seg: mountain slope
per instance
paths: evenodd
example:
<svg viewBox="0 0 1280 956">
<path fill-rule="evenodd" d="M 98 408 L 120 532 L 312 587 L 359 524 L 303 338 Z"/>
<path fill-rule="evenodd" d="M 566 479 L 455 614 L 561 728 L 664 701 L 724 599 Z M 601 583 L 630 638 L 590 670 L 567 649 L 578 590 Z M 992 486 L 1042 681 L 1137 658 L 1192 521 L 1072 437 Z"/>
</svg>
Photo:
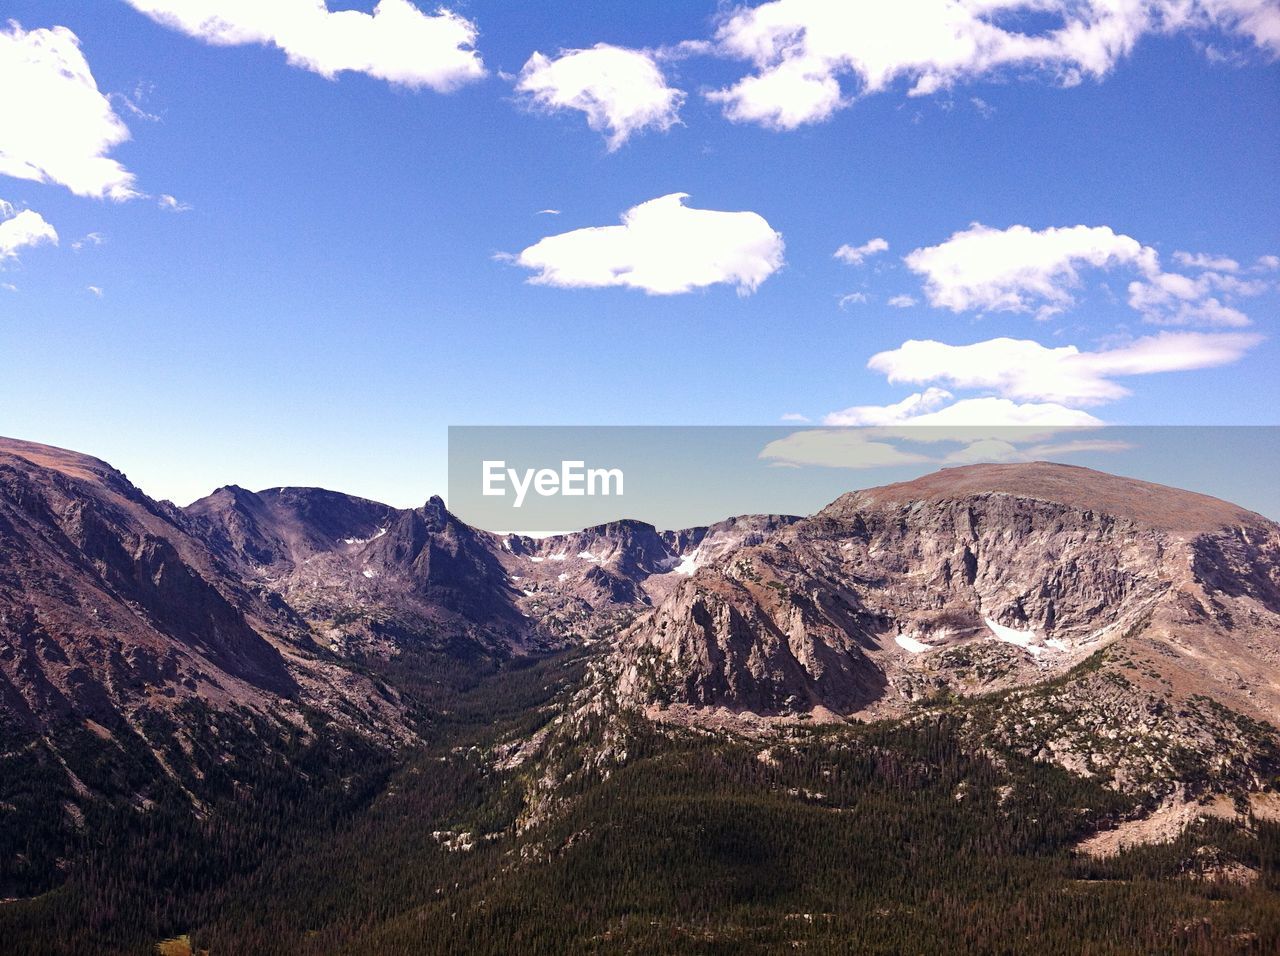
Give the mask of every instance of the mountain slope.
<svg viewBox="0 0 1280 956">
<path fill-rule="evenodd" d="M 837 712 L 879 712 L 918 695 L 923 677 L 953 689 L 991 688 L 1048 679 L 1127 633 L 1165 642 L 1188 679 L 1218 684 L 1243 708 L 1274 714 L 1280 709 L 1280 690 L 1274 684 L 1280 626 L 1280 528 L 1260 516 L 1211 498 L 1062 465 L 978 465 L 947 470 L 913 482 L 853 493 L 755 545 L 736 549 L 691 577 L 631 633 L 633 645 L 651 649 L 683 678 L 675 699 L 764 710 L 805 710 L 821 705 Z"/>
<path fill-rule="evenodd" d="M 496 556 L 497 537 L 461 524 L 436 497 L 419 509 L 404 510 L 322 489 L 280 488 L 254 493 L 238 488 L 224 488 L 184 509 L 193 531 L 243 577 L 276 594 L 305 620 L 322 643 L 343 656 L 364 654 L 393 655 L 399 646 L 440 649 L 460 642 L 480 653 L 507 654 L 539 647 L 535 626 L 515 605 L 516 592 Z"/>
</svg>

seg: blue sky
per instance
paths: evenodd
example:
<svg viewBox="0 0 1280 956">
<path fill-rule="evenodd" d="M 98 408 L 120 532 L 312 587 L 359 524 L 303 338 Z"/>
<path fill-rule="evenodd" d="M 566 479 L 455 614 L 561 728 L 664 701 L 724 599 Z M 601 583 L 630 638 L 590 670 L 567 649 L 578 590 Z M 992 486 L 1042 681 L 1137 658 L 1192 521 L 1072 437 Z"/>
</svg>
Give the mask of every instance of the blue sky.
<svg viewBox="0 0 1280 956">
<path fill-rule="evenodd" d="M 894 424 L 941 413 L 968 424 L 1276 424 L 1280 231 L 1280 11 L 1248 0 L 1203 0 L 1189 22 L 1173 22 L 1157 1 L 1122 23 L 1096 22 L 1137 40 L 1073 47 L 1050 15 L 955 26 L 987 43 L 984 61 L 896 33 L 894 14 L 848 27 L 805 0 L 723 7 L 713 3 L 458 3 L 449 10 L 474 28 L 484 76 L 468 48 L 444 58 L 370 42 L 358 52 L 372 66 L 322 74 L 348 52 L 344 33 L 318 47 L 286 22 L 229 24 L 270 41 L 217 45 L 192 22 L 209 1 L 8 2 L 7 99 L 66 131 L 95 117 L 20 79 L 35 32 L 61 26 L 75 35 L 103 107 L 127 127 L 131 138 L 101 151 L 133 177 L 109 187 L 47 157 L 76 145 L 0 133 L 0 219 L 36 213 L 58 242 L 36 230 L 0 258 L 0 433 L 88 451 L 114 463 L 151 494 L 186 502 L 223 483 L 324 485 L 407 506 L 445 489 L 446 426 L 461 424 L 774 424 L 785 414 L 839 424 Z M 608 95 L 629 122 L 592 130 L 586 112 L 549 105 L 571 80 L 598 83 L 608 69 L 627 81 Z M 525 68 L 536 50 L 554 67 L 566 53 L 605 43 L 618 55 L 562 74 Z M 618 225 L 627 209 L 680 192 L 630 233 L 573 231 Z M 743 51 L 769 16 L 791 31 L 753 62 Z M 738 86 L 746 78 L 794 75 L 806 80 L 796 89 Z M 12 175 L 39 147 L 44 174 Z M 654 274 L 688 291 L 645 291 Z M 658 96 L 648 113 L 625 111 L 646 93 Z M 835 252 L 883 239 L 862 257 Z M 255 5 L 222 4 L 227 20 Z M 753 217 L 686 216 L 688 209 Z M 329 4 L 368 14 L 374 4 Z M 1046 41 L 1025 54 L 1022 36 Z"/>
</svg>

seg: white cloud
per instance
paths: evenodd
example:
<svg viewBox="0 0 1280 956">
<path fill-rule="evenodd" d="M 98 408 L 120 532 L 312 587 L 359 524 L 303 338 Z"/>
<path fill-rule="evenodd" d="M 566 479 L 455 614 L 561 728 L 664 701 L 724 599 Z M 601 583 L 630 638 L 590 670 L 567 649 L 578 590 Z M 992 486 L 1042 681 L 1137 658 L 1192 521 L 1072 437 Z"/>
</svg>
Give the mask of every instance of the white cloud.
<svg viewBox="0 0 1280 956">
<path fill-rule="evenodd" d="M 88 285 L 85 290 L 97 298 L 103 298 L 104 293 L 102 288 L 94 285 Z"/>
<path fill-rule="evenodd" d="M 330 11 L 325 0 L 127 0 L 131 6 L 160 23 L 216 46 L 254 44 L 273 45 L 284 52 L 290 64 L 332 79 L 342 72 L 357 72 L 398 85 L 447 92 L 486 75 L 483 63 L 474 47 L 478 29 L 471 21 L 444 8 L 428 15 L 408 0 L 380 0 L 371 14 L 351 9 Z"/>
<path fill-rule="evenodd" d="M 1194 279 L 1175 273 L 1159 273 L 1144 281 L 1135 281 L 1129 284 L 1129 304 L 1144 315 L 1150 323 L 1164 325 L 1203 325 L 1241 327 L 1251 324 L 1249 318 L 1238 309 L 1223 302 L 1213 293 L 1218 290 L 1237 295 L 1256 295 L 1267 290 L 1265 283 L 1246 282 L 1226 274 L 1207 272 Z"/>
<path fill-rule="evenodd" d="M 947 440 L 954 434 L 964 434 L 953 429 L 994 428 L 1045 428 L 1096 427 L 1103 422 L 1086 412 L 1054 403 L 1018 403 L 1005 398 L 988 397 L 972 398 L 955 401 L 952 393 L 940 388 L 932 387 L 894 404 L 883 406 L 856 406 L 826 415 L 822 424 L 830 426 L 876 427 L 882 437 L 910 436 L 924 441 Z M 940 429 L 934 434 L 919 432 L 917 428 Z M 910 431 L 898 431 L 896 426 L 912 426 Z"/>
<path fill-rule="evenodd" d="M 1146 34 L 1212 30 L 1249 40 L 1270 53 L 1280 53 L 1280 9 L 1268 0 L 900 0 L 890 3 L 774 0 L 731 10 L 720 23 L 714 47 L 724 55 L 750 62 L 757 71 L 727 88 L 709 94 L 730 119 L 784 129 L 825 120 L 859 96 L 880 92 L 899 80 L 911 83 L 910 95 L 926 95 L 962 82 L 1011 72 L 1043 74 L 1064 87 L 1104 77 Z M 1029 20 L 1038 26 L 1025 33 L 1017 28 Z"/>
<path fill-rule="evenodd" d="M 944 389 L 930 388 L 923 393 L 914 394 L 898 403 L 886 406 L 855 406 L 826 415 L 822 423 L 830 426 L 880 426 L 900 423 L 916 415 L 934 411 L 953 399 L 953 395 Z"/>
<path fill-rule="evenodd" d="M 1215 367 L 1235 362 L 1262 339 L 1260 335 L 1237 333 L 1162 332 L 1113 348 L 1088 353 L 1073 346 L 1050 348 L 1033 341 L 998 338 L 959 347 L 929 340 L 911 340 L 896 349 L 873 355 L 867 366 L 886 375 L 891 383 L 920 384 L 939 383 L 954 388 L 992 392 L 1000 397 L 1020 401 L 1040 401 L 1087 407 L 1123 398 L 1131 393 L 1115 378 Z"/>
<path fill-rule="evenodd" d="M 1038 232 L 1020 224 L 1001 230 L 976 223 L 938 245 L 914 250 L 903 259 L 909 268 L 924 278 L 924 290 L 931 304 L 955 312 L 974 311 L 1032 313 L 1041 320 L 1063 312 L 1075 304 L 1073 292 L 1082 285 L 1082 270 L 1126 268 L 1139 277 L 1128 284 L 1128 303 L 1153 325 L 1249 326 L 1250 319 L 1235 305 L 1235 298 L 1260 295 L 1270 287 L 1264 282 L 1243 280 L 1234 274 L 1240 267 L 1236 260 L 1201 253 L 1175 252 L 1174 260 L 1197 273 L 1193 276 L 1163 271 L 1156 250 L 1106 226 L 1051 227 Z"/>
<path fill-rule="evenodd" d="M 866 304 L 869 300 L 867 293 L 857 292 L 842 295 L 838 304 L 841 309 L 851 304 Z"/>
<path fill-rule="evenodd" d="M 1256 271 L 1271 271 L 1280 270 L 1280 256 L 1270 255 L 1265 255 L 1258 258 L 1257 262 L 1253 268 Z"/>
<path fill-rule="evenodd" d="M 786 413 L 780 416 L 780 421 L 796 423 L 807 423 L 811 420 L 806 416 L 800 413 Z"/>
<path fill-rule="evenodd" d="M 74 33 L 63 26 L 26 32 L 16 22 L 10 22 L 7 30 L 0 29 L 0 153 L 0 174 L 27 180 L 63 185 L 79 196 L 124 200 L 137 196 L 134 176 L 107 154 L 130 137 L 128 130 L 99 89 Z"/>
<path fill-rule="evenodd" d="M 1073 305 L 1071 290 L 1080 285 L 1079 268 L 1085 265 L 1100 268 L 1126 263 L 1148 274 L 1158 271 L 1158 254 L 1129 236 L 1118 234 L 1108 227 L 1073 226 L 1036 231 L 1018 224 L 1002 231 L 977 223 L 936 246 L 914 250 L 903 259 L 910 269 L 923 277 L 925 291 L 931 304 L 957 312 L 974 310 L 1024 312 L 1036 311 L 1043 318 Z"/>
<path fill-rule="evenodd" d="M 634 134 L 648 128 L 666 130 L 679 122 L 679 109 L 685 97 L 684 93 L 667 85 L 665 77 L 652 56 L 644 52 L 601 43 L 590 49 L 566 51 L 553 60 L 535 51 L 520 72 L 515 89 L 534 106 L 549 111 L 571 109 L 584 113 L 591 129 L 606 133 L 609 150 L 616 150 Z"/>
<path fill-rule="evenodd" d="M 166 211 L 180 213 L 189 211 L 194 207 L 168 194 L 161 194 L 157 199 L 157 203 L 160 208 Z"/>
<path fill-rule="evenodd" d="M 888 305 L 895 308 L 911 308 L 917 304 L 917 300 L 912 296 L 908 294 L 900 294 L 892 297 L 888 300 Z"/>
<path fill-rule="evenodd" d="M 595 288 L 617 286 L 640 289 L 651 294 L 676 294 L 721 283 L 735 285 L 741 295 L 750 293 L 783 265 L 784 240 L 758 213 L 710 211 L 685 207 L 686 194 L 675 193 L 637 205 L 623 214 L 622 225 L 585 228 L 545 238 L 510 259 L 535 273 L 530 282 L 568 288 Z"/>
<path fill-rule="evenodd" d="M 1240 268 L 1239 262 L 1226 256 L 1216 256 L 1204 253 L 1191 253 L 1184 251 L 1174 251 L 1173 260 L 1179 265 L 1186 268 L 1210 270 L 1218 272 L 1237 272 Z"/>
<path fill-rule="evenodd" d="M 1051 460 L 1084 453 L 1113 453 L 1131 450 L 1134 446 L 1122 440 L 1096 439 L 1072 440 L 1026 445 L 1027 442 L 1037 442 L 1039 438 L 1029 437 L 1021 428 L 1012 430 L 1004 437 L 989 437 L 972 441 L 945 456 L 943 463 L 949 465 L 960 465 L 987 462 L 1023 462 Z M 958 432 L 957 438 L 964 434 Z"/>
<path fill-rule="evenodd" d="M 859 265 L 864 262 L 867 257 L 889 250 L 889 244 L 885 239 L 876 237 L 856 247 L 846 244 L 840 246 L 832 256 L 837 259 L 850 265 Z"/>
<path fill-rule="evenodd" d="M 891 443 L 871 440 L 867 432 L 856 429 L 806 429 L 768 443 L 758 457 L 777 465 L 834 467 L 841 468 L 875 468 L 925 463 L 931 460 L 926 456 L 918 453 L 906 451 Z"/>
<path fill-rule="evenodd" d="M 55 229 L 38 213 L 31 210 L 16 211 L 13 206 L 0 199 L 0 261 L 15 258 L 21 249 L 38 245 L 44 243 L 57 244 L 59 239 Z"/>
<path fill-rule="evenodd" d="M 1008 428 L 1027 429 L 1058 429 L 1101 426 L 1103 422 L 1089 413 L 1052 402 L 1019 403 L 1005 398 L 981 397 L 961 400 L 938 410 L 912 416 L 904 420 L 899 424 L 940 429 Z"/>
</svg>

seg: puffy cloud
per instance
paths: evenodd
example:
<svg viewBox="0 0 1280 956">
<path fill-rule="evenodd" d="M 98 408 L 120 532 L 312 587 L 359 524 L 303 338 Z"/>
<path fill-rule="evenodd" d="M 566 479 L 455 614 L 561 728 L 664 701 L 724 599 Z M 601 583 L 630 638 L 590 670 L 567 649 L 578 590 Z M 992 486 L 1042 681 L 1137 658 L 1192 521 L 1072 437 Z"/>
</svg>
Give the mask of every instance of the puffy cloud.
<svg viewBox="0 0 1280 956">
<path fill-rule="evenodd" d="M 877 237 L 870 240 L 857 247 L 847 244 L 841 245 L 832 256 L 837 259 L 850 265 L 860 265 L 870 256 L 889 250 L 889 244 L 885 239 Z"/>
<path fill-rule="evenodd" d="M 1201 253 L 1175 252 L 1175 262 L 1198 273 L 1193 276 L 1163 271 L 1156 250 L 1106 226 L 1054 227 L 1036 231 L 1020 224 L 1001 230 L 976 223 L 938 245 L 914 250 L 903 259 L 909 268 L 924 278 L 924 290 L 931 304 L 954 312 L 975 311 L 1033 312 L 1041 320 L 1074 306 L 1073 291 L 1082 284 L 1081 270 L 1126 268 L 1140 277 L 1128 283 L 1128 303 L 1150 323 L 1164 325 L 1247 326 L 1251 321 L 1234 303 L 1235 298 L 1259 295 L 1270 288 L 1265 282 L 1245 280 L 1233 274 L 1241 268 L 1235 260 Z"/>
<path fill-rule="evenodd" d="M 616 150 L 634 134 L 648 128 L 666 130 L 679 121 L 679 109 L 685 97 L 684 93 L 667 85 L 664 75 L 652 57 L 644 52 L 601 43 L 590 49 L 566 51 L 553 60 L 535 51 L 517 77 L 516 91 L 536 107 L 549 111 L 576 110 L 585 114 L 591 129 L 606 133 L 609 150 Z"/>
<path fill-rule="evenodd" d="M 1249 318 L 1238 309 L 1223 302 L 1213 293 L 1218 290 L 1237 295 L 1256 295 L 1266 291 L 1266 283 L 1243 281 L 1227 274 L 1207 272 L 1194 279 L 1175 273 L 1159 273 L 1144 281 L 1136 281 L 1129 284 L 1129 304 L 1155 325 L 1205 325 L 1239 327 L 1251 324 Z"/>
<path fill-rule="evenodd" d="M 959 347 L 929 340 L 911 340 L 896 349 L 873 355 L 867 366 L 886 375 L 890 382 L 912 384 L 940 383 L 955 388 L 993 392 L 1000 397 L 1020 401 L 1040 401 L 1087 407 L 1126 397 L 1130 392 L 1114 378 L 1215 367 L 1235 362 L 1262 339 L 1258 335 L 1240 333 L 1162 332 L 1113 348 L 1090 352 L 1071 346 L 1049 348 L 1034 341 L 998 338 Z"/>
<path fill-rule="evenodd" d="M 1105 423 L 1082 407 L 1104 403 L 1129 394 L 1114 378 L 1219 366 L 1240 359 L 1262 336 L 1234 333 L 1164 332 L 1109 349 L 1086 353 L 1073 346 L 1049 348 L 1032 341 L 1001 338 L 958 347 L 933 341 L 908 341 L 897 349 L 873 355 L 867 367 L 885 374 L 891 383 L 942 383 L 953 388 L 989 393 L 957 400 L 951 391 L 934 385 L 887 406 L 856 406 L 826 415 L 821 429 L 771 445 L 763 456 L 791 465 L 841 463 L 845 467 L 876 467 L 909 462 L 894 455 L 916 455 L 906 445 L 955 445 L 954 450 L 915 459 L 945 464 L 1055 458 L 1081 453 L 1125 450 L 1125 443 L 1099 437 L 1045 443 L 1064 431 L 1096 429 Z M 831 429 L 845 425 L 847 433 Z"/>
<path fill-rule="evenodd" d="M 38 213 L 31 210 L 16 211 L 8 202 L 0 199 L 0 262 L 14 258 L 21 249 L 45 243 L 57 244 L 59 239 L 55 229 Z"/>
<path fill-rule="evenodd" d="M 617 286 L 640 289 L 651 294 L 675 294 L 722 283 L 735 285 L 741 295 L 750 293 L 783 265 L 784 240 L 758 213 L 699 210 L 684 205 L 687 194 L 675 193 L 634 206 L 623 215 L 621 225 L 585 228 L 545 238 L 513 257 L 503 257 L 535 272 L 530 282 L 569 288 L 595 288 Z"/>
<path fill-rule="evenodd" d="M 0 29 L 0 127 L 0 174 L 22 179 L 63 185 L 77 195 L 124 200 L 136 196 L 134 175 L 106 154 L 129 138 L 129 131 L 99 89 L 74 33 L 64 27 L 26 31 L 11 21 L 7 30 Z"/>
<path fill-rule="evenodd" d="M 474 46 L 478 31 L 472 22 L 444 8 L 428 15 L 408 0 L 379 0 L 371 14 L 355 10 L 329 11 L 326 0 L 126 0 L 133 7 L 160 23 L 216 46 L 259 44 L 275 46 L 284 52 L 290 64 L 332 79 L 342 72 L 358 72 L 402 86 L 447 92 L 486 75 L 482 61 Z"/>
<path fill-rule="evenodd" d="M 1015 70 L 1021 73 L 1041 72 L 1064 86 L 1104 77 L 1144 35 L 1155 32 L 1216 31 L 1244 38 L 1273 54 L 1280 53 L 1280 9 L 1267 0 L 899 0 L 893 3 L 837 3 L 830 0 L 775 0 L 729 11 L 716 33 L 715 48 L 724 55 L 750 62 L 757 71 L 729 87 L 709 94 L 731 119 L 782 129 L 823 121 L 861 95 L 882 91 L 899 80 L 911 83 L 910 95 L 924 95 L 967 81 Z M 841 86 L 842 80 L 851 82 L 848 93 Z"/>
<path fill-rule="evenodd" d="M 1089 227 L 1081 225 L 1036 231 L 1018 224 L 1002 231 L 977 223 L 936 246 L 917 249 L 903 259 L 909 268 L 924 278 L 925 291 L 931 304 L 957 312 L 974 310 L 1028 312 L 1034 309 L 1041 318 L 1059 312 L 1073 303 L 1071 290 L 1080 284 L 1079 269 L 1085 265 L 1100 268 L 1126 263 L 1148 274 L 1158 271 L 1158 254 L 1129 236 L 1118 234 L 1107 226 Z"/>
</svg>

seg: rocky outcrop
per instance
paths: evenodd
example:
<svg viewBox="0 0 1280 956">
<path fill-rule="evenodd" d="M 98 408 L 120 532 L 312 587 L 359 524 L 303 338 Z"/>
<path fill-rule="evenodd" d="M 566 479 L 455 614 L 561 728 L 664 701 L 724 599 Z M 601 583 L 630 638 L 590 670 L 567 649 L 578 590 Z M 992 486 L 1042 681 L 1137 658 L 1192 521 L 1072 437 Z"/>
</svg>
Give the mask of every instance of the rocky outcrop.
<svg viewBox="0 0 1280 956">
<path fill-rule="evenodd" d="M 1097 650 L 1119 640 L 1158 642 L 1180 684 L 1219 686 L 1244 710 L 1273 717 L 1280 712 L 1280 694 L 1271 678 L 1280 648 L 1280 619 L 1275 610 L 1280 528 L 1260 516 L 1207 497 L 1058 464 L 953 468 L 914 482 L 846 495 L 812 517 L 777 529 L 758 543 L 736 548 L 699 570 L 630 630 L 619 651 L 621 662 L 653 676 L 636 693 L 679 702 L 778 713 L 823 709 L 868 715 L 899 712 L 907 702 L 944 691 L 969 693 L 1041 682 L 1065 673 Z"/>
<path fill-rule="evenodd" d="M 605 725 L 615 705 L 656 715 L 747 712 L 768 719 L 902 716 L 961 700 L 977 746 L 1003 746 L 1132 788 L 1195 771 L 1248 787 L 1263 786 L 1277 758 L 1265 745 L 1280 707 L 1280 527 L 1255 514 L 1204 496 L 1059 465 L 978 466 L 946 470 L 917 481 L 845 495 L 812 517 L 748 516 L 673 533 L 628 520 L 546 538 L 493 534 L 466 526 L 436 498 L 408 510 L 319 489 L 288 488 L 251 492 L 230 485 L 184 510 L 152 501 L 102 461 L 42 446 L 0 440 L 0 719 L 38 733 L 57 721 L 139 729 L 155 714 L 177 715 L 188 702 L 298 727 L 326 718 L 388 743 L 412 738 L 397 690 L 367 677 L 368 667 L 415 650 L 492 658 L 536 654 L 573 644 L 602 647 L 578 696 Z M 995 711 L 969 706 L 1003 693 Z"/>
<path fill-rule="evenodd" d="M 290 723 L 300 721 L 301 708 L 323 705 L 336 684 L 360 696 L 335 717 L 382 739 L 393 739 L 404 732 L 395 701 L 355 674 L 335 674 L 294 618 L 243 579 L 196 535 L 180 511 L 147 498 L 121 474 L 96 459 L 28 443 L 0 442 L 0 677 L 7 721 L 40 731 L 53 723 L 91 720 L 104 727 L 139 727 L 150 713 L 173 712 L 194 699 L 218 708 L 243 709 Z"/>
</svg>

